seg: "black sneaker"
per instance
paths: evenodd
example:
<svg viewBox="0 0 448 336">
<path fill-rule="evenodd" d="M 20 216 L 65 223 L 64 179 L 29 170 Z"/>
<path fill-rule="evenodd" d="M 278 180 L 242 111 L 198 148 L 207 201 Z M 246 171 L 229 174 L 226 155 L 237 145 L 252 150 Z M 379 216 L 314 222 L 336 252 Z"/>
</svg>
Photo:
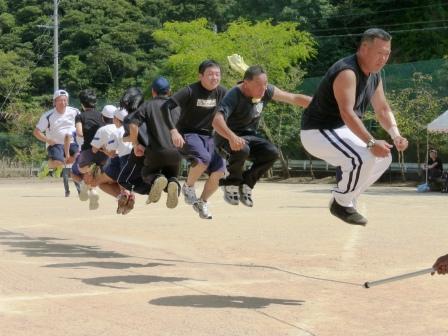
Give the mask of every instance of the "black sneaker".
<svg viewBox="0 0 448 336">
<path fill-rule="evenodd" d="M 365 226 L 367 223 L 367 219 L 357 212 L 357 210 L 353 207 L 346 207 L 339 205 L 333 198 L 333 200 L 330 206 L 330 210 L 331 214 L 347 223 L 355 225 L 360 225 Z"/>
</svg>

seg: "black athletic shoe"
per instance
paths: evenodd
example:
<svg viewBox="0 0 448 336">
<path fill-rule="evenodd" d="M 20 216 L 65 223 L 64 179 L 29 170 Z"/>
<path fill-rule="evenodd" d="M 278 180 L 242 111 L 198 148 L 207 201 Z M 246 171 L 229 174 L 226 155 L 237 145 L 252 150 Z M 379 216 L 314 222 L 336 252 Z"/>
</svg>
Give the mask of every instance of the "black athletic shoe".
<svg viewBox="0 0 448 336">
<path fill-rule="evenodd" d="M 357 212 L 357 210 L 353 207 L 346 207 L 339 205 L 333 198 L 333 200 L 330 206 L 330 210 L 331 214 L 347 223 L 354 225 L 360 225 L 365 226 L 367 223 L 367 219 Z"/>
</svg>

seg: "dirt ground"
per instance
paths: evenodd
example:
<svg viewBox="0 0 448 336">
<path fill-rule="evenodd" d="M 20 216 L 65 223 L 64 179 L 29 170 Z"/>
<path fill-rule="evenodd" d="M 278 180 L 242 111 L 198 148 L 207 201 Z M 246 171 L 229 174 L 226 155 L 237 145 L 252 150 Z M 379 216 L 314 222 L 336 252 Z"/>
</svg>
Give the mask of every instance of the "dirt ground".
<svg viewBox="0 0 448 336">
<path fill-rule="evenodd" d="M 366 289 L 362 285 L 366 282 L 430 267 L 439 255 L 448 253 L 447 195 L 437 193 L 417 194 L 414 188 L 380 186 L 371 188 L 360 200 L 358 208 L 370 221 L 366 227 L 350 226 L 331 216 L 327 207 L 331 185 L 268 183 L 260 183 L 254 191 L 255 206 L 251 208 L 224 204 L 221 190 L 211 200 L 212 220 L 202 220 L 182 200 L 176 210 L 167 209 L 164 204 L 146 205 L 144 196 L 138 197 L 135 210 L 126 216 L 115 215 L 115 200 L 102 193 L 99 210 L 89 212 L 87 203 L 79 201 L 75 195 L 64 198 L 62 183 L 21 180 L 2 180 L 0 184 L 0 335 L 10 336 L 85 335 L 242 336 L 261 335 L 265 336 L 414 335 L 448 335 L 448 277 L 426 275 Z"/>
</svg>

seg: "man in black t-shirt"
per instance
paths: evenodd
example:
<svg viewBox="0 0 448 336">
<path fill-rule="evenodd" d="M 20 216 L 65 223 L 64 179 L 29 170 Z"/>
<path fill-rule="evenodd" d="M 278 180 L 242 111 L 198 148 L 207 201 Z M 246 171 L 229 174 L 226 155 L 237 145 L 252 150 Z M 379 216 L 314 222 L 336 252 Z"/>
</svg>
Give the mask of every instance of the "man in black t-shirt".
<svg viewBox="0 0 448 336">
<path fill-rule="evenodd" d="M 224 200 L 233 205 L 238 205 L 240 201 L 248 207 L 253 207 L 252 190 L 256 183 L 266 171 L 270 169 L 278 157 L 278 151 L 276 147 L 258 134 L 258 126 L 264 106 L 271 100 L 288 103 L 294 105 L 306 107 L 311 100 L 309 96 L 289 93 L 269 84 L 266 72 L 259 65 L 248 67 L 244 75 L 244 80 L 236 86 L 229 90 L 218 107 L 212 124 L 217 134 L 215 138 L 216 146 L 227 159 L 229 175 L 220 181 L 224 191 Z M 244 164 L 246 160 L 254 162 L 249 169 L 244 172 Z"/>
<path fill-rule="evenodd" d="M 86 166 L 91 164 L 92 151 L 91 142 L 99 128 L 105 125 L 102 113 L 96 110 L 96 106 L 97 98 L 95 92 L 91 89 L 85 89 L 80 92 L 79 95 L 82 113 L 77 116 L 75 121 L 76 133 L 78 137 L 83 139 L 83 142 L 81 146 L 81 151 L 72 167 L 72 178 L 80 183 L 80 191 L 78 196 L 81 201 L 85 201 L 89 200 L 91 210 L 96 209 L 97 207 L 99 197 L 95 189 L 89 187 L 84 180 L 84 173 L 87 171 L 80 171 Z M 97 163 L 105 163 L 108 156 L 100 152 L 96 157 L 98 158 Z"/>
<path fill-rule="evenodd" d="M 206 60 L 199 65 L 199 81 L 188 86 L 175 93 L 162 107 L 162 111 L 170 131 L 173 144 L 180 149 L 182 155 L 192 163 L 187 179 L 182 188 L 186 203 L 192 204 L 194 209 L 198 212 L 200 217 L 206 219 L 211 219 L 213 215 L 209 212 L 207 201 L 218 188 L 220 178 L 224 176 L 225 166 L 224 161 L 215 150 L 212 134 L 213 130 L 212 123 L 216 107 L 224 96 L 226 89 L 220 85 L 221 75 L 221 69 L 219 64 L 212 60 Z M 209 177 L 204 186 L 203 192 L 198 200 L 196 196 L 194 186 L 197 180 L 204 172 L 208 172 Z M 177 125 L 172 119 L 170 111 L 179 106 L 181 110 Z"/>
<path fill-rule="evenodd" d="M 135 155 L 142 155 L 138 150 L 140 144 L 138 140 L 139 127 L 145 122 L 148 135 L 148 144 L 144 151 L 144 165 L 141 171 L 142 180 L 150 186 L 147 204 L 158 202 L 161 197 L 162 191 L 166 190 L 167 194 L 167 199 L 166 204 L 168 208 L 175 208 L 178 203 L 178 197 L 180 190 L 180 186 L 177 180 L 180 165 L 181 157 L 179 152 L 172 143 L 170 131 L 165 122 L 161 109 L 162 105 L 169 99 L 170 85 L 168 81 L 163 77 L 159 77 L 152 82 L 152 93 L 153 99 L 145 102 L 138 109 L 129 120 L 129 128 L 130 132 L 129 139 L 133 145 Z M 173 122 L 177 121 L 179 112 L 177 108 L 170 111 L 173 113 L 172 118 Z"/>
<path fill-rule="evenodd" d="M 367 224 L 367 219 L 357 212 L 355 206 L 356 198 L 379 178 L 389 166 L 391 162 L 391 156 L 390 151 L 393 146 L 383 140 L 376 140 L 364 126 L 361 119 L 367 107 L 371 103 L 378 120 L 383 128 L 387 131 L 393 140 L 394 144 L 399 151 L 404 151 L 408 145 L 407 140 L 400 135 L 394 116 L 384 94 L 380 72 L 388 60 L 391 50 L 391 36 L 383 30 L 374 28 L 365 31 L 361 39 L 361 43 L 356 54 L 342 59 L 332 65 L 321 82 L 309 106 L 302 115 L 301 141 L 305 149 L 311 154 L 326 161 L 333 166 L 339 167 L 342 173 L 336 187 L 333 191 L 333 197 L 330 207 L 331 214 L 350 224 L 363 225 Z"/>
</svg>

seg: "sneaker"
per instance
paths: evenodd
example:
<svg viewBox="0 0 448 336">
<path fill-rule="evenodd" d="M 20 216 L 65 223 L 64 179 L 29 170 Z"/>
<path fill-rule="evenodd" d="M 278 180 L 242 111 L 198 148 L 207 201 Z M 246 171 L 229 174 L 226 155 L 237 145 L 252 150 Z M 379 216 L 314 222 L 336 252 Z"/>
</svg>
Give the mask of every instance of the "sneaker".
<svg viewBox="0 0 448 336">
<path fill-rule="evenodd" d="M 223 186 L 224 196 L 224 200 L 228 203 L 232 205 L 238 205 L 239 203 L 239 190 L 238 186 L 230 185 L 226 185 L 228 186 Z"/>
<path fill-rule="evenodd" d="M 160 176 L 155 179 L 155 180 L 152 185 L 146 202 L 147 204 L 154 203 L 158 202 L 160 200 L 163 190 L 167 187 L 168 183 L 168 181 L 165 176 Z"/>
<path fill-rule="evenodd" d="M 49 167 L 48 166 L 48 162 L 46 161 L 44 162 L 43 162 L 37 176 L 41 179 L 42 179 L 49 175 L 50 171 Z"/>
<path fill-rule="evenodd" d="M 88 193 L 89 189 L 87 185 L 86 185 L 84 181 L 81 181 L 79 184 L 79 193 L 78 195 L 80 200 L 82 201 L 86 201 L 89 199 L 89 195 Z"/>
<path fill-rule="evenodd" d="M 193 187 L 188 186 L 185 182 L 182 187 L 182 192 L 184 196 L 185 203 L 192 205 L 196 202 L 198 201 L 195 191 L 195 188 Z"/>
<path fill-rule="evenodd" d="M 126 209 L 126 205 L 128 202 L 128 200 L 129 194 L 125 192 L 121 192 L 119 196 L 118 197 L 118 206 L 116 212 L 118 214 L 122 214 L 125 209 Z"/>
<path fill-rule="evenodd" d="M 127 202 L 122 212 L 123 215 L 125 215 L 129 213 L 134 207 L 135 203 L 135 194 L 131 193 L 128 198 Z"/>
<path fill-rule="evenodd" d="M 355 225 L 360 225 L 365 226 L 367 223 L 367 219 L 357 212 L 357 210 L 353 207 L 346 207 L 339 205 L 334 198 L 332 204 L 331 202 L 330 210 L 331 214 L 347 223 Z"/>
<path fill-rule="evenodd" d="M 95 210 L 99 208 L 99 196 L 96 190 L 95 189 L 91 189 L 89 192 L 88 196 L 89 198 L 89 209 L 91 210 Z"/>
<path fill-rule="evenodd" d="M 200 218 L 205 219 L 212 219 L 212 216 L 208 209 L 208 203 L 202 200 L 199 200 L 193 204 L 193 209 L 197 212 L 199 213 Z"/>
<path fill-rule="evenodd" d="M 252 190 L 248 185 L 244 184 L 239 187 L 239 191 L 240 199 L 241 203 L 248 207 L 253 207 L 252 192 Z"/>
<path fill-rule="evenodd" d="M 174 208 L 178 205 L 179 187 L 178 183 L 174 182 L 175 181 L 171 181 L 168 183 L 167 190 L 167 199 L 166 204 L 167 208 L 173 209 Z"/>
<path fill-rule="evenodd" d="M 65 191 L 65 197 L 69 197 L 70 195 L 70 191 Z"/>
</svg>

